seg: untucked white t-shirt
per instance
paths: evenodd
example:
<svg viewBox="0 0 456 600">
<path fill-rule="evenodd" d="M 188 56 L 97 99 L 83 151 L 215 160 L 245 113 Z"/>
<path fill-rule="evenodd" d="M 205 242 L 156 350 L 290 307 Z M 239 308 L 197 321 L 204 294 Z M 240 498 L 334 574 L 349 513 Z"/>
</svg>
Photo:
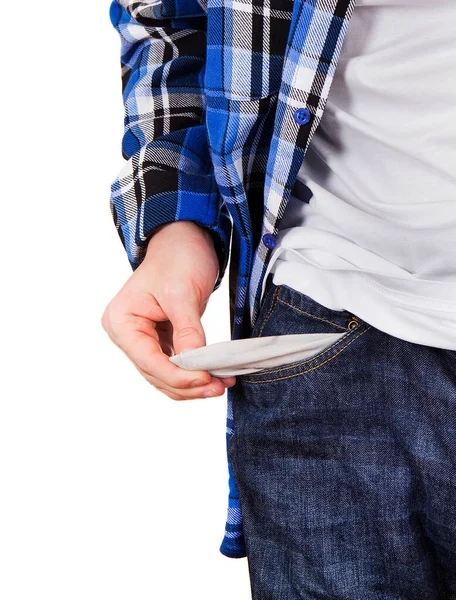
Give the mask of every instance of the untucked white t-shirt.
<svg viewBox="0 0 456 600">
<path fill-rule="evenodd" d="M 456 1 L 360 0 L 356 6 L 345 38 L 322 120 L 312 139 L 279 228 L 277 239 L 265 277 L 272 271 L 275 285 L 286 284 L 331 309 L 346 309 L 382 331 L 408 341 L 448 349 L 456 348 Z"/>
</svg>

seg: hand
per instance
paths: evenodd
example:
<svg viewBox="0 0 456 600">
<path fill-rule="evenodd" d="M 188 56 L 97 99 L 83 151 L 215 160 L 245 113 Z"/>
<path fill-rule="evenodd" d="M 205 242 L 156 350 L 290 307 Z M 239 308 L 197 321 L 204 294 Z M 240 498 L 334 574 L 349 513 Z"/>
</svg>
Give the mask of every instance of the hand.
<svg viewBox="0 0 456 600">
<path fill-rule="evenodd" d="M 200 320 L 212 292 L 218 274 L 219 264 L 210 232 L 191 221 L 176 221 L 162 226 L 156 230 L 149 241 L 145 258 L 105 309 L 100 322 L 113 342 L 123 351 L 149 383 L 172 399 L 183 400 L 222 395 L 227 387 L 235 385 L 236 377 L 221 379 L 212 376 L 206 371 L 189 371 L 174 365 L 168 357 L 186 350 L 206 346 L 205 334 Z"/>
</svg>

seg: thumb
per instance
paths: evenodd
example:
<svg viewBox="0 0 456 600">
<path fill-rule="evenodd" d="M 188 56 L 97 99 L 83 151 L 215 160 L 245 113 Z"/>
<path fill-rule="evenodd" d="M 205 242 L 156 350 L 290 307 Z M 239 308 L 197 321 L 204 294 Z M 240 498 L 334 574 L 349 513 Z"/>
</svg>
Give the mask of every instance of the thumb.
<svg viewBox="0 0 456 600">
<path fill-rule="evenodd" d="M 188 350 L 202 347 L 206 345 L 206 338 L 202 325 L 199 307 L 197 302 L 188 298 L 184 301 L 180 302 L 178 306 L 171 310 L 167 311 L 169 319 L 173 327 L 173 347 L 175 354 Z"/>
</svg>

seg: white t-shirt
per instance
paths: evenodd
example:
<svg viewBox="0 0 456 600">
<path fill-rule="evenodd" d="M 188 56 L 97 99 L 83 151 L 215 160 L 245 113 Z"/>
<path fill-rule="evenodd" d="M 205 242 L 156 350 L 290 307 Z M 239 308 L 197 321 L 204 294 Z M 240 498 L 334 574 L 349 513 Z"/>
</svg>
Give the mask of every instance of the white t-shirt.
<svg viewBox="0 0 456 600">
<path fill-rule="evenodd" d="M 346 309 L 382 331 L 408 341 L 452 350 L 456 349 L 456 5 L 454 0 L 425 2 L 421 0 L 358 0 L 346 35 L 322 120 L 312 139 L 281 223 L 266 275 L 272 270 L 274 284 L 287 284 L 331 309 Z"/>
</svg>

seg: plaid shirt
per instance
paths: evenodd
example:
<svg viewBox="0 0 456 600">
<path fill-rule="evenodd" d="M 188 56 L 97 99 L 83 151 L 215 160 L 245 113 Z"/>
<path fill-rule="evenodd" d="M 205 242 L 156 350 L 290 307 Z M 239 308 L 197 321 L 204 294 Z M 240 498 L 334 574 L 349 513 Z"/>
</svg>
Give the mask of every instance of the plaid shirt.
<svg viewBox="0 0 456 600">
<path fill-rule="evenodd" d="M 120 36 L 122 89 L 125 111 L 122 155 L 127 161 L 111 186 L 110 207 L 115 224 L 133 270 L 142 263 L 149 238 L 160 225 L 179 220 L 191 220 L 211 232 L 219 261 L 219 273 L 213 292 L 220 286 L 230 257 L 229 286 L 231 339 L 249 337 L 258 315 L 264 275 L 281 219 L 308 146 L 322 116 L 344 38 L 356 0 L 206 0 L 114 0 L 110 6 L 110 20 Z M 229 487 L 228 512 L 220 553 L 235 558 L 246 556 L 240 505 L 232 470 L 228 460 Z M 231 386 L 228 390 L 226 440 L 227 445 L 234 431 Z"/>
</svg>

